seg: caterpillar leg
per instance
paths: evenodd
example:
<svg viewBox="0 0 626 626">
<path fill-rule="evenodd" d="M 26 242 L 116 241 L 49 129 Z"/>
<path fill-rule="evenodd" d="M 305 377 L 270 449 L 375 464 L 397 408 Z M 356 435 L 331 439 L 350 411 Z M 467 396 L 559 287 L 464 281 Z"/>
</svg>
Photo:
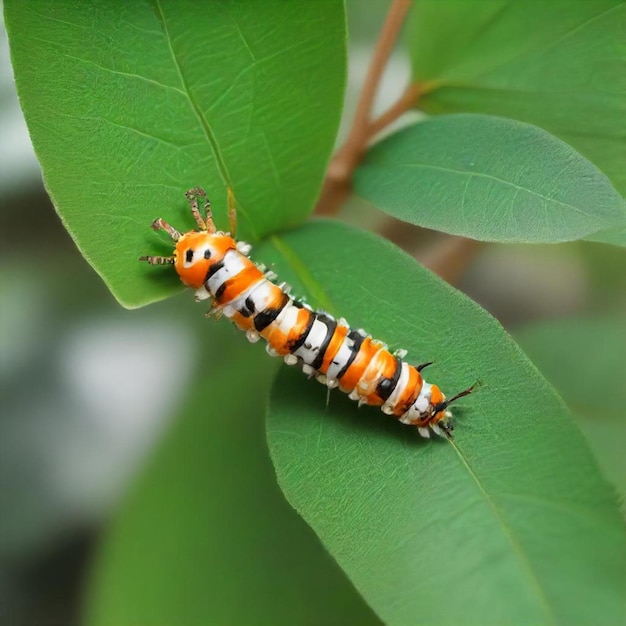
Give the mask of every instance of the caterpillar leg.
<svg viewBox="0 0 626 626">
<path fill-rule="evenodd" d="M 206 231 L 211 234 L 216 232 L 217 229 L 214 223 L 212 213 L 210 201 L 207 197 L 205 190 L 199 187 L 195 187 L 187 191 L 185 195 L 190 205 L 191 211 L 198 226 L 201 231 Z M 199 207 L 199 199 L 204 200 L 204 217 L 200 214 Z"/>
<path fill-rule="evenodd" d="M 237 214 L 235 198 L 232 190 L 229 186 L 227 191 L 228 201 L 228 213 L 229 221 L 230 233 L 233 238 L 236 236 L 237 224 Z"/>
<path fill-rule="evenodd" d="M 161 265 L 174 264 L 176 259 L 172 256 L 168 257 L 160 256 L 153 256 L 143 256 L 139 257 L 139 260 L 148 262 L 151 265 Z"/>
</svg>

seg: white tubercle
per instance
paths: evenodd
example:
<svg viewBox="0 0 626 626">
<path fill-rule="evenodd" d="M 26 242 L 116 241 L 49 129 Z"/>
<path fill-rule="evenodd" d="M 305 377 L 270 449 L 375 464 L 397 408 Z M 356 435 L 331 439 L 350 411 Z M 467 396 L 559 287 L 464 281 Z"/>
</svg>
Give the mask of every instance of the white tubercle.
<svg viewBox="0 0 626 626">
<path fill-rule="evenodd" d="M 284 362 L 288 365 L 293 365 L 297 364 L 298 360 L 298 359 L 294 354 L 289 354 L 284 357 Z"/>
<path fill-rule="evenodd" d="M 431 424 L 430 428 L 438 435 L 440 436 L 444 436 L 444 434 L 441 428 L 436 424 Z"/>
<path fill-rule="evenodd" d="M 252 248 L 251 244 L 242 241 L 238 241 L 236 247 L 238 252 L 239 252 L 245 256 L 248 256 Z"/>
<path fill-rule="evenodd" d="M 411 411 L 409 408 L 409 411 L 405 412 L 399 419 L 400 422 L 404 424 L 411 425 L 413 419 L 411 415 L 410 416 Z"/>
<path fill-rule="evenodd" d="M 270 356 L 274 357 L 279 356 L 279 354 L 269 343 L 267 344 L 266 345 L 266 351 Z"/>
<path fill-rule="evenodd" d="M 203 301 L 208 299 L 212 296 L 211 295 L 207 290 L 203 283 L 202 287 L 198 288 L 195 292 L 195 298 L 196 302 L 198 302 Z"/>
<path fill-rule="evenodd" d="M 232 318 L 234 315 L 236 311 L 231 305 L 225 305 L 221 310 L 224 315 L 228 318 Z"/>
<path fill-rule="evenodd" d="M 246 331 L 246 337 L 251 343 L 255 343 L 259 341 L 260 337 L 260 335 L 255 331 L 250 329 Z"/>
<path fill-rule="evenodd" d="M 421 436 L 428 439 L 429 437 L 430 439 L 430 430 L 426 427 L 418 427 L 418 431 Z"/>
<path fill-rule="evenodd" d="M 350 393 L 348 397 L 352 400 L 355 401 L 360 399 L 360 395 L 358 391 L 358 388 L 356 388 L 351 392 Z"/>
</svg>

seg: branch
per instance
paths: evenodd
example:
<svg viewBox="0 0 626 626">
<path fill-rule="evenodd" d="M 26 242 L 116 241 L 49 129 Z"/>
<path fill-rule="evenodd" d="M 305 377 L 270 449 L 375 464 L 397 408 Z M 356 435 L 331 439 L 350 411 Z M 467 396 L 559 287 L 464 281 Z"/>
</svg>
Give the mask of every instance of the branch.
<svg viewBox="0 0 626 626">
<path fill-rule="evenodd" d="M 481 248 L 483 243 L 475 240 L 454 236 L 448 236 L 442 241 L 436 244 L 417 257 L 420 262 L 438 275 L 447 282 L 454 285 L 458 283 Z"/>
<path fill-rule="evenodd" d="M 345 143 L 334 155 L 329 165 L 315 212 L 319 215 L 335 214 L 351 192 L 354 171 L 360 162 L 371 139 L 413 107 L 423 94 L 433 89 L 433 85 L 418 83 L 409 85 L 399 99 L 386 111 L 375 119 L 371 119 L 372 107 L 384 70 L 413 0 L 393 0 L 377 42 L 358 103 L 352 126 Z M 421 254 L 413 255 L 448 282 L 453 284 L 459 280 L 467 267 L 480 248 L 480 242 L 458 237 L 446 237 Z M 419 229 L 411 229 L 406 223 L 390 220 L 383 229 L 390 240 L 412 238 Z"/>
<path fill-rule="evenodd" d="M 379 230 L 379 234 L 399 246 L 447 282 L 454 285 L 458 283 L 475 257 L 482 248 L 482 242 L 458 236 L 441 233 L 433 239 L 430 232 L 417 226 L 389 216 Z"/>
<path fill-rule="evenodd" d="M 413 108 L 420 97 L 424 92 L 421 84 L 417 83 L 409 85 L 403 94 L 387 111 L 371 122 L 368 127 L 368 140 L 374 137 L 385 128 L 394 122 L 405 113 Z"/>
<path fill-rule="evenodd" d="M 381 78 L 411 4 L 413 0 L 393 0 L 377 42 L 359 100 L 351 130 L 344 145 L 334 156 L 329 166 L 321 195 L 316 208 L 316 213 L 326 215 L 335 213 L 350 193 L 353 172 L 360 161 L 371 136 L 371 110 Z"/>
</svg>

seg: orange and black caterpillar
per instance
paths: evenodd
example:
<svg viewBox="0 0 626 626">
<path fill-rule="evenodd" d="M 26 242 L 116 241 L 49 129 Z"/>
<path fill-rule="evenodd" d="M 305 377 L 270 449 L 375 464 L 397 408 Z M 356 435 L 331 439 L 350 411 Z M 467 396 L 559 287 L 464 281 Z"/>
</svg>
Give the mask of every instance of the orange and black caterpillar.
<svg viewBox="0 0 626 626">
<path fill-rule="evenodd" d="M 452 416 L 448 408 L 451 402 L 472 392 L 472 386 L 448 400 L 437 386 L 424 381 L 420 372 L 431 363 L 413 366 L 403 361 L 406 350 L 390 352 L 385 344 L 371 337 L 361 329 L 353 330 L 344 318 L 336 320 L 326 312 L 313 310 L 306 304 L 290 296 L 288 285 L 271 282 L 276 276 L 248 258 L 251 245 L 234 239 L 236 216 L 232 194 L 229 193 L 229 213 L 231 233 L 217 231 L 212 218 L 210 203 L 203 189 L 195 188 L 185 193 L 199 229 L 182 234 L 160 218 L 152 222 L 153 229 L 166 231 L 176 244 L 172 257 L 144 256 L 139 259 L 154 265 L 173 264 L 183 283 L 195 289 L 196 301 L 212 299 L 211 313 L 227 316 L 253 343 L 264 337 L 269 355 L 282 357 L 288 365 L 300 364 L 305 374 L 312 376 L 329 388 L 337 387 L 361 404 L 380 406 L 383 412 L 417 428 L 421 436 L 430 438 L 430 431 L 451 438 L 453 429 Z M 199 199 L 204 201 L 204 217 L 200 214 Z"/>
</svg>

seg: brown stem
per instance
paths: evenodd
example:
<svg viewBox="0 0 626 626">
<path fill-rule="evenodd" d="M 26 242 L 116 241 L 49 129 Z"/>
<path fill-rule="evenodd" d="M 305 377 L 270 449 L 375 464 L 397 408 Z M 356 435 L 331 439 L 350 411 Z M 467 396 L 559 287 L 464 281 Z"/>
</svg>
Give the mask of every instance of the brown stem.
<svg viewBox="0 0 626 626">
<path fill-rule="evenodd" d="M 369 127 L 372 107 L 381 78 L 411 4 L 411 0 L 393 0 L 376 45 L 371 63 L 366 76 L 354 119 L 352 128 L 345 145 L 346 161 L 358 160 L 359 152 L 363 150 Z"/>
<path fill-rule="evenodd" d="M 389 216 L 378 230 L 380 235 L 394 243 L 406 251 L 427 267 L 451 284 L 457 284 L 482 246 L 481 242 L 457 236 L 441 234 L 433 240 L 428 231 L 414 225 L 404 222 Z"/>
<path fill-rule="evenodd" d="M 377 118 L 370 122 L 368 129 L 368 139 L 372 138 L 385 128 L 391 124 L 408 111 L 413 108 L 423 92 L 422 85 L 417 82 L 408 86 L 404 93 L 393 105 Z"/>
<path fill-rule="evenodd" d="M 376 119 L 371 120 L 372 105 L 384 70 L 413 0 L 393 0 L 378 39 L 358 103 L 353 123 L 346 142 L 335 154 L 330 162 L 315 212 L 320 215 L 335 214 L 351 192 L 353 174 L 372 138 L 414 106 L 422 94 L 433 89 L 432 85 L 410 84 L 399 99 L 386 111 Z M 480 248 L 480 242 L 459 237 L 445 237 L 420 255 L 415 255 L 419 260 L 445 280 L 453 284 L 458 281 Z M 393 240 L 414 236 L 419 229 L 413 229 L 405 223 L 392 220 L 385 227 L 388 237 Z"/>
<path fill-rule="evenodd" d="M 481 248 L 481 242 L 461 237 L 449 236 L 436 244 L 417 257 L 420 261 L 447 282 L 451 284 L 456 284 L 466 271 L 469 265 Z"/>
<path fill-rule="evenodd" d="M 378 39 L 364 83 L 351 129 L 345 144 L 334 156 L 329 166 L 321 195 L 316 208 L 316 213 L 326 215 L 335 213 L 350 193 L 352 175 L 364 152 L 370 137 L 370 121 L 372 105 L 384 70 L 413 0 L 393 0 Z"/>
</svg>

